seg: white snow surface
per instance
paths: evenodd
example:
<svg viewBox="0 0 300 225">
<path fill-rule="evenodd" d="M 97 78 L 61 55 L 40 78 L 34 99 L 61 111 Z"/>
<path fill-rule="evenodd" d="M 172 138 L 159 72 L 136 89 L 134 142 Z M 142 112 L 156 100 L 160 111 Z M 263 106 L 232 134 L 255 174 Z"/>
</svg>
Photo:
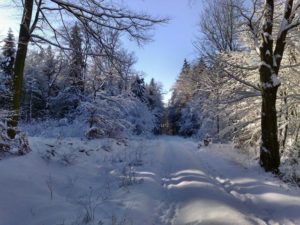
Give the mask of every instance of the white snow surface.
<svg viewBox="0 0 300 225">
<path fill-rule="evenodd" d="M 270 174 L 266 173 L 251 159 L 244 155 L 238 153 L 231 145 L 217 144 L 212 144 L 207 147 L 197 148 L 198 143 L 190 139 L 166 136 L 148 140 L 143 139 L 121 140 L 106 139 L 89 141 L 77 138 L 56 139 L 52 138 L 30 138 L 30 143 L 33 151 L 24 156 L 7 158 L 0 160 L 0 225 L 75 225 L 79 224 L 138 225 L 188 225 L 209 224 L 214 225 L 281 224 L 300 224 L 300 192 L 298 188 L 288 186 Z"/>
</svg>

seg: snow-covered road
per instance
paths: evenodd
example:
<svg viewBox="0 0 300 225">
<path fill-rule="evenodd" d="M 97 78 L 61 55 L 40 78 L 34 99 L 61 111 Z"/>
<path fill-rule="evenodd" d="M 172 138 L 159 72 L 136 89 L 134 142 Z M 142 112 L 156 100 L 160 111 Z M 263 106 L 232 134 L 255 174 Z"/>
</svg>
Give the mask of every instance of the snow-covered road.
<svg viewBox="0 0 300 225">
<path fill-rule="evenodd" d="M 153 147 L 152 158 L 153 163 L 147 172 L 161 178 L 162 186 L 160 204 L 156 214 L 158 218 L 153 224 L 175 225 L 222 224 L 226 224 L 230 225 L 237 224 L 300 224 L 300 198 L 299 191 L 293 192 L 283 187 L 284 185 L 270 174 L 266 174 L 258 167 L 250 168 L 246 168 L 237 162 L 230 153 L 227 145 L 213 145 L 197 149 L 197 143 L 190 140 L 175 138 L 164 138 L 156 142 Z M 150 189 L 146 193 L 151 193 Z"/>
<path fill-rule="evenodd" d="M 237 154 L 229 145 L 221 145 L 213 144 L 207 147 L 197 148 L 197 143 L 189 139 L 174 137 L 161 137 L 153 140 L 133 140 L 124 145 L 113 140 L 89 141 L 74 138 L 61 140 L 56 139 L 34 138 L 30 140 L 33 151 L 25 156 L 0 160 L 0 225 L 80 225 L 84 224 L 125 225 L 193 225 L 204 224 L 219 225 L 223 224 L 234 225 L 260 224 L 277 225 L 300 224 L 300 189 L 289 187 L 270 174 L 266 174 L 260 167 L 248 161 L 246 156 Z M 134 162 L 134 172 L 128 170 L 128 162 Z M 133 186 L 127 183 L 133 179 Z M 51 156 L 54 149 L 56 153 Z"/>
</svg>

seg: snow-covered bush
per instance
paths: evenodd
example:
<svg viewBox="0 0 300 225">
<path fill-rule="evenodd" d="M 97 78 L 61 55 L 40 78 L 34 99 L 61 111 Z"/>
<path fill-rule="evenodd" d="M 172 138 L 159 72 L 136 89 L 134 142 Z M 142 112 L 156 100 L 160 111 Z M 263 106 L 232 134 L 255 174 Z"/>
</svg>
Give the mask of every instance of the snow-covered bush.
<svg viewBox="0 0 300 225">
<path fill-rule="evenodd" d="M 134 134 L 138 135 L 145 134 L 150 134 L 154 128 L 154 123 L 155 119 L 153 114 L 149 110 L 146 105 L 137 98 L 129 94 L 124 94 L 116 96 L 110 96 L 98 95 L 94 102 L 87 102 L 83 103 L 80 107 L 84 113 L 88 113 L 87 121 L 89 126 L 86 136 L 89 138 L 112 137 L 119 137 L 128 134 Z"/>
<path fill-rule="evenodd" d="M 300 185 L 300 157 L 299 159 L 300 151 L 300 144 L 294 144 L 294 145 L 290 147 L 284 151 L 281 158 L 282 162 L 280 168 L 281 177 L 284 181 L 298 185 Z"/>
<path fill-rule="evenodd" d="M 49 103 L 50 109 L 50 115 L 51 115 L 55 118 L 63 118 L 67 116 L 68 114 L 72 113 L 76 110 L 80 103 L 81 99 L 80 93 L 78 93 L 78 90 L 73 87 L 69 87 L 71 88 L 67 88 L 62 91 L 56 96 L 51 98 Z"/>
<path fill-rule="evenodd" d="M 41 120 L 32 121 L 31 123 L 21 123 L 20 126 L 22 130 L 27 132 L 29 136 L 51 137 L 52 138 L 76 137 L 84 137 L 85 131 L 87 129 L 86 118 L 84 115 L 76 115 L 75 114 L 68 116 L 71 118 L 64 118 L 59 120 L 55 119 L 49 119 L 41 121 Z"/>
<path fill-rule="evenodd" d="M 39 120 L 33 121 L 29 124 L 25 123 L 21 124 L 22 129 L 32 136 L 61 137 L 83 137 L 85 136 L 90 139 L 107 137 L 118 138 L 134 134 L 135 135 L 148 135 L 152 133 L 155 126 L 155 116 L 149 109 L 146 104 L 142 102 L 137 98 L 129 94 L 124 94 L 116 96 L 98 95 L 96 99 L 94 100 L 87 98 L 78 102 L 78 106 L 73 109 L 60 120 L 54 119 L 49 119 L 42 121 Z"/>
</svg>

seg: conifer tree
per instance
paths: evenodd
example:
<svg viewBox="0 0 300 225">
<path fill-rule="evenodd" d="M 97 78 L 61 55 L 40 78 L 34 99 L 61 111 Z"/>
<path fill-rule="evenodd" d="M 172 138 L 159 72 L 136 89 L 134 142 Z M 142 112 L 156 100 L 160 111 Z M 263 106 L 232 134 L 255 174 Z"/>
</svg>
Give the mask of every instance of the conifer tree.
<svg viewBox="0 0 300 225">
<path fill-rule="evenodd" d="M 133 80 L 131 86 L 131 90 L 133 94 L 143 102 L 145 102 L 146 101 L 145 96 L 145 83 L 143 78 L 141 78 L 137 75 L 133 77 Z"/>
<path fill-rule="evenodd" d="M 71 86 L 83 93 L 84 89 L 84 85 L 83 74 L 84 64 L 82 48 L 82 38 L 80 28 L 77 23 L 72 27 L 70 35 L 70 43 L 69 43 L 71 50 L 72 48 L 70 55 L 70 66 L 69 75 L 71 82 Z"/>
<path fill-rule="evenodd" d="M 4 44 L 2 48 L 2 54 L 1 67 L 5 74 L 9 76 L 13 75 L 12 74 L 13 66 L 15 58 L 15 51 L 16 53 L 15 46 L 15 40 L 14 35 L 11 29 L 11 27 L 8 31 L 7 37 L 4 40 Z"/>
<path fill-rule="evenodd" d="M 2 72 L 1 74 L 0 72 L 0 105 L 1 109 L 9 109 L 9 104 L 11 93 L 11 81 L 15 56 L 15 41 L 13 33 L 11 29 L 9 29 L 7 36 L 4 40 L 3 39 L 4 44 L 2 48 L 2 53 L 0 65 Z"/>
<path fill-rule="evenodd" d="M 164 110 L 162 99 L 161 89 L 159 85 L 160 84 L 157 84 L 153 78 L 152 78 L 150 82 L 146 87 L 147 95 L 147 103 L 148 107 L 155 117 L 155 127 L 153 132 L 156 134 L 162 133 L 160 127 L 163 116 Z"/>
</svg>

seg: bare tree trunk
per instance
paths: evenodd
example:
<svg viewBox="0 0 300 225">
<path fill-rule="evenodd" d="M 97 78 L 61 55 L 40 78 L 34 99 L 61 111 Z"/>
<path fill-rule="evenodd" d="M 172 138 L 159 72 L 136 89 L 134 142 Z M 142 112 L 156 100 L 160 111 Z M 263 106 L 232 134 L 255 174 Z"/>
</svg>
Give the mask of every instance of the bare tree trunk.
<svg viewBox="0 0 300 225">
<path fill-rule="evenodd" d="M 276 102 L 277 87 L 273 88 L 263 91 L 262 96 L 262 110 L 261 125 L 262 139 L 260 155 L 260 162 L 266 171 L 275 171 L 278 169 L 280 162 L 279 149 L 279 145 L 277 131 L 278 130 L 277 125 Z"/>
<path fill-rule="evenodd" d="M 260 52 L 261 64 L 259 72 L 260 72 L 260 81 L 262 85 L 262 119 L 261 123 L 262 133 L 262 138 L 260 162 L 266 171 L 278 172 L 280 162 L 279 145 L 277 133 L 278 132 L 276 112 L 276 95 L 280 83 L 277 79 L 286 44 L 286 38 L 289 30 L 300 25 L 300 23 L 293 23 L 296 15 L 297 5 L 293 9 L 294 0 L 286 0 L 284 13 L 281 25 L 281 29 L 277 36 L 275 48 L 273 50 L 273 41 L 272 37 L 274 9 L 274 0 L 265 0 L 265 6 L 263 19 L 264 19 L 263 27 L 261 35 L 262 37 L 262 43 L 260 47 Z"/>
<path fill-rule="evenodd" d="M 30 38 L 30 26 L 33 8 L 33 0 L 25 0 L 24 4 L 23 13 L 22 19 L 20 27 L 18 45 L 15 62 L 14 66 L 14 70 L 12 82 L 12 87 L 13 91 L 12 96 L 11 110 L 12 110 L 10 117 L 8 121 L 8 129 L 7 134 L 11 139 L 15 138 L 16 132 L 16 128 L 18 124 L 19 118 L 21 100 L 23 76 L 24 68 L 28 45 Z"/>
<path fill-rule="evenodd" d="M 274 0 L 266 0 L 265 4 L 263 20 L 264 20 L 262 32 L 262 43 L 260 47 L 260 51 L 261 65 L 259 71 L 261 87 L 262 97 L 261 120 L 261 135 L 260 158 L 260 164 L 266 171 L 270 171 L 277 172 L 280 164 L 279 147 L 278 134 L 276 105 L 277 91 L 280 83 L 276 81 L 278 74 L 278 69 L 276 74 L 274 69 L 273 58 L 273 40 L 272 35 L 273 27 L 274 5 Z"/>
</svg>

